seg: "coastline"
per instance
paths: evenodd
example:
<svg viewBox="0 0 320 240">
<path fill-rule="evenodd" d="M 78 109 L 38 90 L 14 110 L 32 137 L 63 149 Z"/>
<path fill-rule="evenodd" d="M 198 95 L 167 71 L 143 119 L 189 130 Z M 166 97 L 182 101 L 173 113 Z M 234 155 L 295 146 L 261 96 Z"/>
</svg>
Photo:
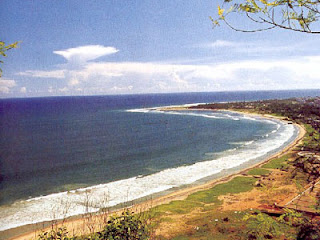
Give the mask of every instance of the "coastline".
<svg viewBox="0 0 320 240">
<path fill-rule="evenodd" d="M 184 199 L 189 195 L 195 192 L 208 189 L 219 183 L 226 182 L 237 176 L 241 175 L 251 169 L 261 165 L 273 159 L 283 155 L 291 151 L 302 139 L 305 133 L 303 126 L 295 124 L 299 131 L 295 139 L 289 144 L 275 153 L 260 162 L 241 169 L 234 173 L 211 180 L 207 181 L 206 183 L 196 184 L 192 184 L 164 195 L 150 200 L 140 200 L 143 202 L 135 204 L 131 209 L 136 212 L 143 211 L 155 206 L 167 203 L 173 200 L 179 200 Z M 66 226 L 71 234 L 85 234 L 84 229 L 88 221 L 93 222 L 97 225 L 97 229 L 103 225 L 102 221 L 104 220 L 105 214 L 98 213 L 96 214 L 91 214 L 89 221 L 87 216 L 80 215 L 72 217 L 64 221 L 60 220 L 54 227 Z M 16 240 L 31 239 L 35 238 L 40 231 L 36 232 L 34 230 L 30 231 L 31 228 L 36 228 L 44 230 L 50 230 L 51 228 L 50 222 L 45 223 L 40 223 L 23 226 L 3 231 L 7 237 L 1 237 L 0 239 L 14 239 Z M 252 113 L 236 111 L 238 113 L 266 118 L 282 120 L 284 119 L 277 117 Z M 173 108 L 160 109 L 163 110 L 190 110 L 186 108 L 177 107 Z M 113 214 L 120 213 L 123 209 L 119 209 L 111 213 Z M 225 110 L 229 112 L 233 110 Z M 26 233 L 21 233 L 22 232 L 28 232 Z M 46 225 L 49 227 L 44 227 Z"/>
</svg>

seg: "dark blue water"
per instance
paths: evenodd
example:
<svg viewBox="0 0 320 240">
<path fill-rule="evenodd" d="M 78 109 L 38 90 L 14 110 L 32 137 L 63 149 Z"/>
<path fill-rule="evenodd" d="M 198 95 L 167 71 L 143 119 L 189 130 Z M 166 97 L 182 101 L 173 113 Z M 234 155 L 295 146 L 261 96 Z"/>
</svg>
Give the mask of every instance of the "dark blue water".
<svg viewBox="0 0 320 240">
<path fill-rule="evenodd" d="M 209 93 L 167 94 L 109 96 L 79 97 L 62 97 L 19 99 L 6 99 L 0 100 L 0 121 L 1 125 L 0 156 L 1 181 L 0 186 L 1 193 L 0 204 L 6 204 L 17 200 L 99 184 L 140 175 L 151 174 L 166 169 L 190 164 L 211 158 L 209 153 L 221 152 L 233 147 L 231 143 L 239 141 L 250 141 L 257 135 L 262 135 L 271 129 L 263 123 L 241 122 L 190 117 L 179 115 L 134 113 L 124 111 L 130 109 L 171 105 L 208 102 L 256 100 L 281 98 L 315 96 L 320 94 L 319 90 L 307 91 L 300 91 L 230 92 Z"/>
</svg>

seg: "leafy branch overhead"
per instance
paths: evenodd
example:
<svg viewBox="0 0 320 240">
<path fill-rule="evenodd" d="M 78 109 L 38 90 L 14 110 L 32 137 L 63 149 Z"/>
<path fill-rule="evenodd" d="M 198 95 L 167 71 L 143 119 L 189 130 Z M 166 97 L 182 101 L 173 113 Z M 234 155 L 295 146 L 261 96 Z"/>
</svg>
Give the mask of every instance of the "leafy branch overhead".
<svg viewBox="0 0 320 240">
<path fill-rule="evenodd" d="M 16 48 L 17 48 L 20 42 L 15 42 L 11 44 L 6 45 L 5 42 L 1 41 L 0 42 L 0 54 L 2 57 L 6 57 L 7 56 L 6 52 L 11 49 Z M 0 78 L 2 75 L 2 68 L 0 68 Z M 3 62 L 1 59 L 0 61 L 1 65 Z"/>
<path fill-rule="evenodd" d="M 299 32 L 320 34 L 320 29 L 319 25 L 316 25 L 320 16 L 320 9 L 319 11 L 320 0 L 248 0 L 244 1 L 224 0 L 223 6 L 218 6 L 218 19 L 210 18 L 215 26 L 219 26 L 221 22 L 224 22 L 227 26 L 236 31 L 247 32 L 254 32 L 267 30 L 277 28 L 291 30 Z M 233 14 L 243 15 L 248 20 L 254 24 L 253 29 L 243 29 L 232 23 L 231 16 Z M 237 22 L 240 22 L 238 18 Z"/>
</svg>

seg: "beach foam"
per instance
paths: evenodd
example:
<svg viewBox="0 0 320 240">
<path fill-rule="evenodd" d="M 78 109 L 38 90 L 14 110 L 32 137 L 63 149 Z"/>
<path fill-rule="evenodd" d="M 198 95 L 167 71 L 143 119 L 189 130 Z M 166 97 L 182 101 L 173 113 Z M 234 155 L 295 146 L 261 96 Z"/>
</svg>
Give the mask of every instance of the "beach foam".
<svg viewBox="0 0 320 240">
<path fill-rule="evenodd" d="M 127 110 L 127 112 L 140 113 L 157 113 L 175 115 L 193 116 L 198 117 L 202 117 L 216 119 L 229 119 L 237 121 L 239 121 L 241 116 L 242 119 L 254 120 L 255 121 L 261 120 L 259 121 L 268 121 L 263 119 L 263 120 L 255 118 L 248 117 L 244 115 L 234 114 L 228 114 L 227 112 L 223 111 L 214 111 L 216 112 L 210 111 L 206 112 L 204 111 L 198 112 L 200 111 L 178 111 L 170 110 L 162 111 L 160 110 L 166 107 L 161 107 L 163 108 L 151 108 L 137 109 L 133 109 Z M 192 106 L 195 104 L 190 104 L 187 106 Z M 184 105 L 182 106 L 186 106 L 188 105 Z"/>
<path fill-rule="evenodd" d="M 180 114 L 198 117 L 231 119 L 229 120 L 244 120 L 264 121 L 268 123 L 277 125 L 277 130 L 272 130 L 268 137 L 262 137 L 254 141 L 237 143 L 237 148 L 223 152 L 215 156 L 212 154 L 213 160 L 198 162 L 194 164 L 165 170 L 160 172 L 145 176 L 139 176 L 112 182 L 79 189 L 72 191 L 57 193 L 16 202 L 14 204 L 0 207 L 0 231 L 28 224 L 57 219 L 62 219 L 71 216 L 91 212 L 97 212 L 102 208 L 114 206 L 121 203 L 135 200 L 146 196 L 173 188 L 192 183 L 203 178 L 211 176 L 220 172 L 225 169 L 233 168 L 251 160 L 259 158 L 264 158 L 268 155 L 280 149 L 285 145 L 292 141 L 295 134 L 295 129 L 294 125 L 286 124 L 276 120 L 267 120 L 259 118 L 253 118 L 238 114 L 234 114 L 223 112 L 215 113 L 197 112 L 177 112 L 171 111 L 161 112 L 158 110 L 152 109 L 136 111 L 135 112 L 145 113 Z"/>
</svg>

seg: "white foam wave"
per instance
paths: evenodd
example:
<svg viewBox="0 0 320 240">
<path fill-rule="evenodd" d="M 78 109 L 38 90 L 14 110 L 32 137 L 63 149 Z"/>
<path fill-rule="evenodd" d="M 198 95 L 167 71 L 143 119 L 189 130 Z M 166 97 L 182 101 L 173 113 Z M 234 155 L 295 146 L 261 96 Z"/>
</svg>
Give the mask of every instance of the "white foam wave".
<svg viewBox="0 0 320 240">
<path fill-rule="evenodd" d="M 214 119 L 228 119 L 236 121 L 239 121 L 241 117 L 243 116 L 239 115 L 234 116 L 229 114 L 225 114 L 224 112 L 216 111 L 218 112 L 213 112 L 195 111 L 168 111 L 154 110 L 158 113 L 174 115 L 176 115 L 191 116 L 209 118 Z M 149 112 L 154 112 L 152 111 L 151 111 Z"/>
<path fill-rule="evenodd" d="M 229 152 L 232 152 L 237 150 L 239 148 L 233 148 L 225 151 Z"/>
<path fill-rule="evenodd" d="M 140 109 L 130 109 L 125 111 L 130 112 L 145 113 L 147 113 L 153 110 L 149 108 L 142 108 Z"/>
<path fill-rule="evenodd" d="M 204 105 L 207 103 L 190 103 L 192 104 L 188 104 L 174 105 L 169 105 L 165 106 L 157 107 L 157 109 L 172 108 L 179 107 L 190 107 L 200 105 Z"/>
<path fill-rule="evenodd" d="M 269 119 L 262 119 L 261 117 L 261 121 L 262 121 L 266 123 L 274 124 L 275 125 L 279 125 L 279 120 Z"/>
<path fill-rule="evenodd" d="M 196 106 L 205 103 L 195 103 L 195 104 L 173 105 L 158 107 L 152 108 L 148 108 L 132 109 L 126 110 L 127 112 L 144 113 L 158 113 L 176 115 L 192 116 L 209 118 L 216 119 L 230 119 L 236 121 L 244 120 L 257 121 L 262 121 L 266 123 L 274 124 L 278 124 L 278 128 L 280 127 L 278 123 L 274 120 L 258 117 L 260 116 L 252 116 L 245 114 L 237 113 L 233 113 L 226 111 L 218 111 L 220 110 L 214 111 L 199 111 L 195 110 L 195 111 L 190 110 L 186 111 L 179 111 L 171 110 L 173 111 L 168 110 L 164 111 L 162 109 L 166 108 L 171 109 L 169 108 L 180 107 L 187 107 Z"/>
<path fill-rule="evenodd" d="M 287 143 L 292 137 L 296 128 L 292 125 L 284 125 L 279 132 L 273 134 L 273 137 L 248 142 L 243 146 L 220 156 L 213 160 L 196 163 L 192 165 L 179 167 L 171 169 L 167 169 L 151 175 L 134 177 L 126 179 L 67 192 L 57 193 L 30 199 L 26 201 L 17 202 L 9 206 L 0 206 L 0 231 L 28 224 L 56 219 L 62 219 L 71 216 L 81 214 L 88 212 L 95 212 L 102 208 L 113 206 L 125 202 L 130 201 L 159 192 L 184 185 L 192 183 L 198 180 L 218 173 L 225 169 L 236 167 L 247 161 L 262 157 Z"/>
<path fill-rule="evenodd" d="M 206 103 L 193 103 L 191 104 L 176 105 L 160 106 L 162 107 L 145 108 L 131 109 L 125 110 L 128 112 L 146 113 L 148 113 L 152 111 L 155 112 L 160 112 L 162 108 L 163 109 L 167 108 L 184 107 L 190 107 L 199 105 L 204 104 Z"/>
<path fill-rule="evenodd" d="M 251 117 L 247 115 L 245 115 L 244 114 L 243 119 L 254 121 L 257 121 L 257 118 Z"/>
<path fill-rule="evenodd" d="M 190 116 L 201 117 L 217 119 L 222 119 L 225 117 L 221 116 L 220 116 L 212 114 L 208 114 L 192 112 L 175 111 L 162 111 L 163 114 L 177 115 Z"/>
<path fill-rule="evenodd" d="M 249 145 L 253 144 L 255 142 L 253 141 L 249 141 L 245 143 L 246 146 Z"/>
<path fill-rule="evenodd" d="M 249 145 L 255 142 L 253 141 L 255 140 L 249 140 L 251 141 L 246 141 L 234 142 L 230 142 L 230 144 L 244 146 Z"/>
</svg>

